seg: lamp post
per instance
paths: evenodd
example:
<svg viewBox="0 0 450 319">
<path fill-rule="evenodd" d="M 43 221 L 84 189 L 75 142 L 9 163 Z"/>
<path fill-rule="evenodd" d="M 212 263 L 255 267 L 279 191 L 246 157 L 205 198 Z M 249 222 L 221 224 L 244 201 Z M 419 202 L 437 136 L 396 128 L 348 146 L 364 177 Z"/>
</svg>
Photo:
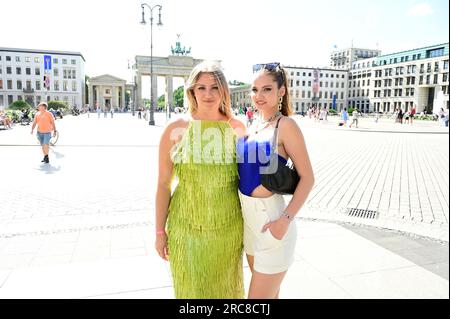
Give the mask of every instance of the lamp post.
<svg viewBox="0 0 450 319">
<path fill-rule="evenodd" d="M 157 24 L 158 26 L 162 26 L 161 17 L 161 13 L 162 7 L 161 5 L 157 5 L 151 6 L 146 3 L 142 3 L 141 5 L 142 11 L 142 19 L 141 24 L 145 25 L 146 24 L 145 17 L 145 12 L 144 7 L 147 6 L 150 10 L 150 18 L 151 36 L 150 34 L 151 42 L 151 47 L 150 66 L 151 80 L 150 111 L 150 116 L 149 125 L 155 125 L 154 116 L 153 94 L 153 44 L 152 40 L 153 26 L 153 9 L 158 8 L 159 10 L 159 20 Z"/>
</svg>

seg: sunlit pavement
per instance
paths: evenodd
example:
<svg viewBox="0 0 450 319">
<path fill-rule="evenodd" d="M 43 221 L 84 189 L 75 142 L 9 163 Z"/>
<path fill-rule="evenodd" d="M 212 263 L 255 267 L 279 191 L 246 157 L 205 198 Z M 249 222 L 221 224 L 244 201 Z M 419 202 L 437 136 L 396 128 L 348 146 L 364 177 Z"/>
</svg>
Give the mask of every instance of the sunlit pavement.
<svg viewBox="0 0 450 319">
<path fill-rule="evenodd" d="M 50 165 L 40 163 L 42 156 L 36 138 L 30 135 L 30 126 L 16 125 L 12 130 L 0 131 L 1 194 L 0 219 L 0 298 L 173 298 L 169 267 L 154 253 L 154 196 L 156 187 L 158 142 L 165 123 L 165 114 L 156 114 L 156 127 L 127 113 L 98 119 L 96 114 L 67 117 L 56 122 L 60 135 L 59 141 L 50 154 Z M 376 123 L 371 119 L 362 119 L 358 129 L 337 127 L 337 118 L 329 118 L 329 123 L 317 123 L 310 119 L 296 117 L 304 134 L 316 177 L 316 184 L 297 222 L 299 236 L 295 263 L 289 271 L 281 291 L 281 298 L 448 298 L 448 211 L 449 159 L 448 128 L 439 127 L 437 122 L 416 123 L 412 126 L 395 124 L 386 119 Z M 350 208 L 366 212 L 366 218 L 349 216 Z M 249 284 L 250 274 L 247 266 L 245 272 L 246 288 Z"/>
</svg>

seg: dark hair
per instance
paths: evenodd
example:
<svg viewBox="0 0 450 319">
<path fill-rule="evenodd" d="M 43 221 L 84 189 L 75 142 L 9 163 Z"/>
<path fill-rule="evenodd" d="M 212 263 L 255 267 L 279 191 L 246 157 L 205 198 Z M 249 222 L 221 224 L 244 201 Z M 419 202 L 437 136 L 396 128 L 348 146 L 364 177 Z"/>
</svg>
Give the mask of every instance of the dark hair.
<svg viewBox="0 0 450 319">
<path fill-rule="evenodd" d="M 265 73 L 273 77 L 273 78 L 277 84 L 279 90 L 284 86 L 285 88 L 285 95 L 283 96 L 281 112 L 284 116 L 289 116 L 293 114 L 290 95 L 289 84 L 287 73 L 284 68 L 280 64 L 275 68 L 271 68 L 263 67 L 258 71 L 261 73 Z"/>
</svg>

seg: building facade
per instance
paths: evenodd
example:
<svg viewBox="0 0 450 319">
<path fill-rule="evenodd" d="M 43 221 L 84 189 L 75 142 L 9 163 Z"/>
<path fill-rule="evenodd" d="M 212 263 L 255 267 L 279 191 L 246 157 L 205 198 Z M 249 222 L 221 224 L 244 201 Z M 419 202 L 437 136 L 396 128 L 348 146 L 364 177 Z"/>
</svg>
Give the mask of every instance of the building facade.
<svg viewBox="0 0 450 319">
<path fill-rule="evenodd" d="M 103 110 L 111 110 L 112 107 L 115 110 L 123 110 L 125 107 L 125 94 L 127 86 L 126 81 L 127 80 L 121 79 L 107 74 L 91 78 L 88 85 L 89 106 L 93 108 L 99 107 Z"/>
<path fill-rule="evenodd" d="M 86 94 L 85 89 L 85 73 L 84 68 L 85 60 L 81 53 L 75 52 L 71 52 L 6 48 L 0 48 L 0 109 L 6 108 L 15 101 L 20 100 L 26 101 L 32 106 L 36 106 L 42 101 L 48 101 L 53 100 L 66 102 L 69 107 L 76 107 L 81 108 L 84 103 Z"/>
<path fill-rule="evenodd" d="M 290 90 L 291 100 L 294 112 L 301 112 L 305 113 L 311 106 L 322 107 L 326 107 L 340 111 L 347 105 L 348 75 L 348 70 L 339 70 L 327 68 L 315 68 L 291 66 L 285 66 L 290 86 Z"/>
<path fill-rule="evenodd" d="M 238 110 L 241 108 L 247 108 L 252 106 L 251 95 L 250 97 L 251 89 L 251 85 L 249 84 L 243 84 L 245 85 L 231 86 L 230 87 L 231 106 L 233 110 Z"/>
<path fill-rule="evenodd" d="M 447 43 L 380 56 L 373 60 L 371 72 L 373 88 L 370 95 L 370 102 L 372 105 L 372 111 L 383 112 L 393 112 L 400 107 L 404 111 L 410 110 L 414 105 L 417 112 L 438 113 L 440 108 L 448 109 L 449 105 L 448 79 L 449 69 L 449 44 Z M 353 75 L 357 69 L 353 69 L 352 71 Z"/>
<path fill-rule="evenodd" d="M 346 70 L 350 70 L 354 62 L 365 59 L 369 59 L 381 55 L 381 51 L 379 50 L 368 49 L 352 48 L 345 49 L 332 51 L 330 58 L 331 62 L 330 63 L 330 67 L 335 69 Z"/>
<path fill-rule="evenodd" d="M 376 58 L 371 58 L 354 62 L 348 76 L 348 100 L 347 98 L 348 107 L 355 108 L 364 113 L 373 112 L 374 108 L 371 99 L 371 93 L 373 93 L 374 80 L 372 78 L 373 68 L 376 63 Z"/>
</svg>

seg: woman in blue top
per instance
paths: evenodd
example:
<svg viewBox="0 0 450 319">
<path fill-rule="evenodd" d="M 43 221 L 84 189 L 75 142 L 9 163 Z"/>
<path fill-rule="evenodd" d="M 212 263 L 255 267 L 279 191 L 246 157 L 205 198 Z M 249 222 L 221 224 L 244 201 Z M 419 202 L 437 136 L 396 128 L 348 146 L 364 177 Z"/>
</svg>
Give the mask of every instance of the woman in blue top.
<svg viewBox="0 0 450 319">
<path fill-rule="evenodd" d="M 255 76 L 253 81 L 251 95 L 252 101 L 262 117 L 262 121 L 251 130 L 246 138 L 239 140 L 237 148 L 239 176 L 240 174 L 239 193 L 244 219 L 244 248 L 252 274 L 248 298 L 278 298 L 281 283 L 289 267 L 293 262 L 297 235 L 294 218 L 305 202 L 314 184 L 313 172 L 302 133 L 296 122 L 289 117 L 292 113 L 289 96 L 288 81 L 286 73 L 279 63 L 257 64 L 253 69 Z M 280 163 L 285 164 L 288 159 L 292 160 L 301 178 L 293 196 L 287 206 L 282 195 L 272 193 L 261 184 L 261 175 L 268 164 L 274 133 L 276 126 L 278 131 L 276 150 Z"/>
</svg>

